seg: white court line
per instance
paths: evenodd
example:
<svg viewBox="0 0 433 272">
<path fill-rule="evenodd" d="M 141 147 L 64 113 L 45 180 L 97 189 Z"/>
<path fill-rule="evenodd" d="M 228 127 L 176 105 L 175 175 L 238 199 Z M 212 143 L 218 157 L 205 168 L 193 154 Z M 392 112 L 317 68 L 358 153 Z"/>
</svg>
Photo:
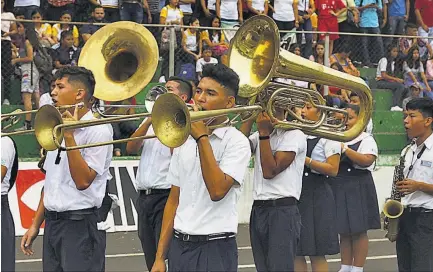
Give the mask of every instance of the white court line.
<svg viewBox="0 0 433 272">
<path fill-rule="evenodd" d="M 126 253 L 124 254 L 118 254 L 106 255 L 106 258 L 114 258 L 129 257 L 144 256 L 144 254 L 142 253 Z M 367 260 L 383 259 L 396 258 L 396 255 L 385 255 L 383 256 L 377 256 L 367 257 Z M 22 260 L 16 260 L 16 263 L 27 263 L 42 262 L 42 259 L 26 259 Z M 384 238 L 382 239 L 370 239 L 369 242 L 380 242 L 389 241 L 388 239 Z M 251 250 L 251 246 L 246 246 L 244 247 L 238 247 L 238 250 Z M 329 259 L 328 262 L 337 262 L 341 259 Z M 250 266 L 246 265 L 248 266 L 242 267 L 242 265 L 238 267 L 241 268 L 249 268 Z M 255 267 L 254 264 L 253 267 Z"/>
</svg>

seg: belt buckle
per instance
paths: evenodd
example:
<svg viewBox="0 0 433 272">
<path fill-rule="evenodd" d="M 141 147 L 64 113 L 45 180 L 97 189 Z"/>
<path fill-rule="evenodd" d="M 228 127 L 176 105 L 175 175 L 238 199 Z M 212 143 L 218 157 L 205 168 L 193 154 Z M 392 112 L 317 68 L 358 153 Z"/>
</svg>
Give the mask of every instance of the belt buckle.
<svg viewBox="0 0 433 272">
<path fill-rule="evenodd" d="M 148 189 L 144 190 L 146 196 L 151 194 L 152 190 L 153 189 Z"/>
<path fill-rule="evenodd" d="M 183 234 L 182 237 L 182 241 L 184 241 L 185 242 L 190 240 L 190 235 L 188 234 Z"/>
</svg>

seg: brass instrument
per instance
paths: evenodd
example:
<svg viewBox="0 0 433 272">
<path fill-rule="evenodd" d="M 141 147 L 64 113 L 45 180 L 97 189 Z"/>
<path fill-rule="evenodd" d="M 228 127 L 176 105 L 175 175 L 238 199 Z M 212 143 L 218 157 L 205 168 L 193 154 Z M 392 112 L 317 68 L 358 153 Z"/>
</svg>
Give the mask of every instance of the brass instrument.
<svg viewBox="0 0 433 272">
<path fill-rule="evenodd" d="M 313 96 L 317 98 L 314 105 L 319 108 L 322 115 L 318 122 L 313 123 L 297 118 L 296 122 L 279 119 L 276 128 L 289 129 L 301 129 L 307 134 L 326 138 L 342 142 L 346 142 L 355 138 L 364 131 L 369 121 L 372 110 L 372 98 L 370 89 L 364 81 L 360 78 L 349 75 L 311 61 L 280 48 L 279 32 L 276 24 L 270 17 L 263 15 L 258 15 L 250 18 L 239 28 L 231 42 L 229 50 L 229 67 L 238 73 L 240 80 L 239 97 L 249 100 L 248 104 L 260 103 L 266 106 L 267 115 L 273 116 L 275 108 L 295 99 L 302 97 L 310 101 Z M 334 86 L 354 92 L 360 97 L 360 105 L 359 122 L 349 130 L 336 129 L 325 122 L 327 114 L 337 111 L 331 107 L 327 107 L 324 99 L 312 94 L 312 90 L 300 89 L 294 86 L 281 86 L 275 83 L 271 82 L 272 78 L 287 78 L 321 84 Z M 265 90 L 271 90 L 273 93 L 268 100 L 260 101 L 258 95 Z M 310 96 L 302 94 L 307 92 Z"/>
<path fill-rule="evenodd" d="M 157 68 L 159 55 L 158 46 L 157 42 L 153 35 L 148 29 L 141 25 L 133 22 L 125 21 L 120 21 L 104 26 L 94 33 L 85 44 L 81 52 L 78 64 L 92 71 L 94 75 L 96 83 L 94 94 L 96 98 L 107 101 L 121 101 L 132 97 L 141 91 L 151 80 Z"/>
<path fill-rule="evenodd" d="M 404 153 L 400 158 L 399 165 L 395 166 L 392 186 L 391 195 L 386 201 L 383 208 L 383 212 L 385 216 L 384 225 L 384 230 L 388 231 L 385 237 L 387 237 L 391 242 L 395 242 L 398 232 L 398 218 L 403 214 L 404 208 L 401 203 L 401 199 L 402 195 L 398 191 L 396 187 L 396 183 L 405 179 L 404 175 L 405 159 L 406 155 L 410 148 L 414 144 L 413 140 L 412 143 L 407 147 Z"/>
<path fill-rule="evenodd" d="M 46 105 L 40 108 L 35 117 L 35 135 L 41 147 L 48 151 L 60 149 L 65 151 L 126 142 L 136 140 L 147 139 L 156 137 L 165 145 L 169 147 L 177 147 L 183 144 L 187 139 L 190 134 L 191 122 L 199 121 L 227 115 L 233 113 L 239 113 L 255 111 L 261 111 L 262 107 L 257 105 L 255 106 L 237 107 L 229 109 L 191 112 L 189 107 L 175 94 L 167 93 L 162 95 L 157 99 L 153 108 L 152 113 L 142 113 L 123 116 L 105 118 L 92 120 L 80 121 L 63 120 L 59 110 L 50 105 Z M 65 129 L 72 129 L 126 121 L 131 121 L 150 116 L 152 117 L 152 124 L 155 134 L 110 141 L 106 142 L 66 147 L 61 146 Z"/>
<path fill-rule="evenodd" d="M 2 131 L 8 129 L 19 122 L 21 118 L 18 116 L 22 111 L 21 109 L 17 109 L 12 112 L 8 114 L 2 114 L 1 118 L 1 122 L 8 122 L 10 123 L 2 127 Z M 3 134 L 2 136 L 4 136 Z"/>
</svg>

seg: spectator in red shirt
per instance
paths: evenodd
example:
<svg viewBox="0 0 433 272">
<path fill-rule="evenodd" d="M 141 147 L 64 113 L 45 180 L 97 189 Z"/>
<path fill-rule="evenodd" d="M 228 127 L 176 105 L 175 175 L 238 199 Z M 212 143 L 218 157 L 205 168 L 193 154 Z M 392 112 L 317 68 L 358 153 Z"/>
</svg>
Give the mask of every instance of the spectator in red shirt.
<svg viewBox="0 0 433 272">
<path fill-rule="evenodd" d="M 346 7 L 342 0 L 318 0 L 316 3 L 316 7 L 319 12 L 318 19 L 318 31 L 329 32 L 338 32 L 338 22 L 337 17 L 341 14 L 346 11 Z M 330 34 L 330 50 L 329 54 L 331 55 L 333 51 L 333 41 L 339 38 L 339 34 Z M 320 34 L 320 40 L 324 40 L 325 36 L 324 34 Z"/>
<path fill-rule="evenodd" d="M 418 25 L 420 26 L 418 30 L 420 36 L 425 37 L 433 37 L 433 0 L 416 0 L 415 5 L 415 12 L 417 19 Z M 433 40 L 424 39 L 424 42 L 428 43 L 433 44 Z"/>
</svg>

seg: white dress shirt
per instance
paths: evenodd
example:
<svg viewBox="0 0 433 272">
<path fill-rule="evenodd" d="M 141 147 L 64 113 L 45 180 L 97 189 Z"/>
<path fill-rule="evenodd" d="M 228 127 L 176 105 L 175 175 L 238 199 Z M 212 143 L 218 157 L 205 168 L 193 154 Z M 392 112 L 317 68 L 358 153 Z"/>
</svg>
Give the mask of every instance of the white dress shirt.
<svg viewBox="0 0 433 272">
<path fill-rule="evenodd" d="M 175 186 L 180 188 L 179 204 L 176 213 L 174 221 L 174 229 L 186 234 L 195 235 L 206 235 L 218 233 L 230 232 L 237 233 L 238 220 L 237 207 L 237 202 L 241 193 L 244 178 L 251 155 L 250 145 L 248 139 L 239 131 L 233 127 L 222 127 L 214 130 L 209 139 L 215 158 L 220 169 L 226 174 L 232 177 L 236 182 L 222 200 L 215 202 L 211 200 L 210 196 L 203 178 L 198 147 L 195 140 L 191 137 L 180 147 L 175 149 L 170 165 L 170 168 L 167 180 Z"/>
<path fill-rule="evenodd" d="M 321 138 L 318 142 L 316 146 L 314 148 L 312 152 L 311 159 L 321 162 L 326 162 L 327 159 L 332 156 L 336 154 L 341 154 L 341 144 L 338 142 L 331 140 L 323 138 Z M 307 136 L 307 139 L 312 139 L 317 138 L 314 136 Z M 311 168 L 311 172 L 314 173 L 319 174 L 318 172 L 312 169 Z"/>
<path fill-rule="evenodd" d="M 156 137 L 152 139 L 147 139 L 143 140 L 142 145 L 142 152 L 137 173 L 136 184 L 137 190 L 156 189 L 171 189 L 171 184 L 166 179 L 170 164 L 171 156 L 170 148 L 167 147 L 160 142 Z M 154 131 L 152 126 L 150 126 L 147 135 L 153 135 Z M 144 120 L 142 124 L 146 121 Z"/>
<path fill-rule="evenodd" d="M 361 141 L 358 150 L 354 150 L 360 153 L 366 155 L 366 154 L 373 155 L 377 157 L 378 155 L 378 149 L 377 144 L 374 139 L 370 134 L 366 132 L 362 132 L 360 135 L 353 140 L 343 144 L 347 146 L 355 144 Z M 362 167 L 358 165 L 354 164 L 354 168 L 359 169 L 373 171 L 374 169 L 375 163 L 373 163 L 373 164 L 367 167 Z"/>
<path fill-rule="evenodd" d="M 16 151 L 14 147 L 14 145 L 12 141 L 9 137 L 2 137 L 1 140 L 1 165 L 6 167 L 7 169 L 6 175 L 1 183 L 1 195 L 5 195 L 7 194 L 10 187 L 10 181 L 11 173 L 14 161 Z"/>
<path fill-rule="evenodd" d="M 428 137 L 423 144 L 417 147 L 416 145 L 412 145 L 406 155 L 405 160 L 405 164 L 404 175 L 409 179 L 430 184 L 433 184 L 433 134 Z M 433 209 L 433 195 L 429 194 L 420 191 L 416 191 L 402 198 L 402 203 L 404 206 L 417 207 L 421 207 L 427 209 Z M 421 157 L 417 159 L 418 154 L 420 153 L 425 144 L 426 148 Z M 413 168 L 409 174 L 409 169 L 412 164 Z"/>
<path fill-rule="evenodd" d="M 88 165 L 88 167 L 94 170 L 97 174 L 91 185 L 86 190 L 78 190 L 72 178 L 68 162 L 67 151 L 60 152 L 60 162 L 56 166 L 55 162 L 58 154 L 57 150 L 47 152 L 44 168 L 46 172 L 44 190 L 44 204 L 45 208 L 51 211 L 64 212 L 62 211 L 85 209 L 95 207 L 100 208 L 106 189 L 106 183 L 109 177 L 109 168 L 112 158 L 113 148 L 112 144 L 103 146 L 80 149 L 81 155 Z M 113 130 L 110 124 L 99 125 L 75 129 L 74 136 L 77 145 L 105 142 L 113 140 Z M 96 119 L 90 110 L 80 120 L 91 120 Z"/>
<path fill-rule="evenodd" d="M 264 179 L 261 163 L 259 133 L 257 132 L 251 135 L 249 139 L 252 143 L 255 156 L 254 174 L 253 199 L 256 200 L 264 200 L 277 199 L 287 197 L 293 197 L 299 200 L 302 187 L 302 177 L 303 171 L 307 148 L 306 136 L 301 130 L 295 130 L 285 131 L 281 129 L 275 129 L 270 136 L 270 143 L 273 156 L 277 152 L 295 152 L 296 154 L 295 158 L 291 165 L 272 179 Z"/>
</svg>

